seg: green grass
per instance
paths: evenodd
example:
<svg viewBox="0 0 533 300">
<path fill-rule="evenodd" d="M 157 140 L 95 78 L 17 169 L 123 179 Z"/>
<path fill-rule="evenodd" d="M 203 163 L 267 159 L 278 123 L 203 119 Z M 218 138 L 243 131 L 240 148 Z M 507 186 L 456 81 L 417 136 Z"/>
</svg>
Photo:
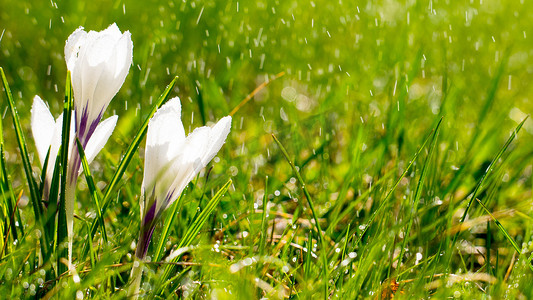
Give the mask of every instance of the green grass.
<svg viewBox="0 0 533 300">
<path fill-rule="evenodd" d="M 226 299 L 287 298 L 293 299 L 326 298 L 352 299 L 407 298 L 531 298 L 532 215 L 533 122 L 525 117 L 532 112 L 531 65 L 533 4 L 528 1 L 368 1 L 161 1 L 69 2 L 0 0 L 0 62 L 13 96 L 11 100 L 1 88 L 0 194 L 0 296 L 10 298 L 52 297 L 70 299 L 75 297 L 117 299 L 125 296 L 140 226 L 140 188 L 142 183 L 145 121 L 167 97 L 180 96 L 186 132 L 234 113 L 231 134 L 214 161 L 192 182 L 178 201 L 166 211 L 155 231 L 140 288 L 151 298 L 209 298 Z M 48 103 L 55 118 L 63 111 L 66 71 L 63 53 L 66 38 L 74 29 L 101 30 L 114 22 L 131 33 L 134 46 L 133 63 L 125 83 L 105 114 L 119 114 L 118 124 L 108 143 L 78 182 L 74 251 L 78 279 L 61 273 L 61 245 L 53 245 L 59 227 L 50 231 L 41 203 L 35 202 L 42 176 L 30 128 L 30 107 L 36 93 Z"/>
</svg>

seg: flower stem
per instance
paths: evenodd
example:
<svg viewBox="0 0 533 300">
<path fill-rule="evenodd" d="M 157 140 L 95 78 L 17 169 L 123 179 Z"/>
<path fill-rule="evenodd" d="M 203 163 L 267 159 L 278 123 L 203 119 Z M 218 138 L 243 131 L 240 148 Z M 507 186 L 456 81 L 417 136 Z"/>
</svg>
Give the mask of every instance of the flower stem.
<svg viewBox="0 0 533 300">
<path fill-rule="evenodd" d="M 130 280 L 131 282 L 128 291 L 128 298 L 137 299 L 139 295 L 141 279 L 142 277 L 142 268 L 141 264 L 145 258 L 152 235 L 153 231 L 155 227 L 150 224 L 149 226 L 142 226 L 140 232 L 135 255 L 135 259 L 133 265 L 130 276 Z"/>
<path fill-rule="evenodd" d="M 72 259 L 73 237 L 74 237 L 73 228 L 73 218 L 74 211 L 75 195 L 76 185 L 68 184 L 67 183 L 66 192 L 65 204 L 66 218 L 67 227 L 68 245 L 68 268 L 69 272 L 73 269 Z"/>
<path fill-rule="evenodd" d="M 139 295 L 140 290 L 140 286 L 142 275 L 142 265 L 141 267 L 142 260 L 136 256 L 135 257 L 135 258 L 131 272 L 130 276 L 131 282 L 131 283 L 128 289 L 128 293 L 127 295 L 128 299 L 137 299 Z"/>
<path fill-rule="evenodd" d="M 73 231 L 73 224 L 74 214 L 75 198 L 79 166 L 80 168 L 80 157 L 76 147 L 72 147 L 69 145 L 71 154 L 70 155 L 71 159 L 69 160 L 66 177 L 65 200 L 66 222 L 67 226 L 68 246 L 68 268 L 70 273 L 73 267 L 72 262 L 72 253 L 74 232 Z"/>
</svg>

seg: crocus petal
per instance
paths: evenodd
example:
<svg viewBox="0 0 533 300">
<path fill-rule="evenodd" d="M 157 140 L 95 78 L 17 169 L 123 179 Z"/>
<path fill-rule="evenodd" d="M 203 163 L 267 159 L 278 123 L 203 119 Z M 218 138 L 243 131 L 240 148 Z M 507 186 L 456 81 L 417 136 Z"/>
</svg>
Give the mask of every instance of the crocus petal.
<svg viewBox="0 0 533 300">
<path fill-rule="evenodd" d="M 156 191 L 159 200 L 163 200 L 158 202 L 158 209 L 163 210 L 175 201 L 192 179 L 207 165 L 220 149 L 224 143 L 230 130 L 231 124 L 231 117 L 228 116 L 223 118 L 212 127 L 205 126 L 195 129 L 186 139 L 182 146 L 178 155 L 172 159 L 172 164 L 166 172 L 164 177 L 172 180 L 172 184 L 167 188 L 166 192 Z"/>
<path fill-rule="evenodd" d="M 68 70 L 72 71 L 75 65 L 81 46 L 85 41 L 87 37 L 87 32 L 83 31 L 83 27 L 80 27 L 74 31 L 67 39 L 64 51 L 66 61 Z"/>
<path fill-rule="evenodd" d="M 85 149 L 85 153 L 87 161 L 90 164 L 98 153 L 99 153 L 106 143 L 107 142 L 115 127 L 119 116 L 114 115 L 114 116 L 108 118 L 100 123 L 89 140 Z"/>
<path fill-rule="evenodd" d="M 62 133 L 63 113 L 57 119 L 54 125 L 53 134 L 51 141 L 49 159 L 47 169 L 47 178 L 51 181 L 56 160 L 62 141 L 61 137 Z M 71 126 L 71 132 L 73 132 L 73 126 Z"/>
<path fill-rule="evenodd" d="M 204 166 L 201 159 L 204 154 L 205 150 L 208 145 L 208 140 L 210 127 L 201 127 L 195 129 L 186 139 L 179 154 L 171 161 L 171 165 L 165 174 L 164 178 L 168 180 L 162 180 L 156 191 L 158 200 L 158 211 L 162 211 L 177 199 L 189 183 Z"/>
<path fill-rule="evenodd" d="M 207 165 L 214 157 L 219 151 L 223 145 L 230 131 L 231 127 L 231 123 L 232 119 L 231 116 L 226 116 L 221 119 L 213 126 L 209 132 L 208 146 L 206 149 L 202 158 L 202 164 Z"/>
<path fill-rule="evenodd" d="M 100 79 L 95 89 L 94 96 L 95 99 L 110 99 L 114 97 L 124 82 L 130 66 L 132 62 L 132 51 L 133 45 L 131 39 L 131 35 L 127 30 L 116 42 L 112 52 L 105 63 L 105 70 L 101 75 Z M 109 102 L 102 106 L 105 111 Z"/>
<path fill-rule="evenodd" d="M 68 68 L 71 72 L 72 83 L 74 94 L 74 103 L 76 114 L 77 132 L 81 142 L 85 145 L 97 126 L 105 110 L 124 82 L 132 62 L 132 54 L 133 44 L 131 40 L 131 34 L 127 32 L 121 33 L 116 24 L 112 24 L 106 29 L 100 32 L 91 31 L 87 33 L 81 27 L 70 36 L 65 47 L 65 57 Z"/>
<path fill-rule="evenodd" d="M 178 97 L 170 100 L 160 108 L 156 112 L 150 121 L 148 127 L 145 154 L 144 176 L 143 185 L 149 186 L 153 186 L 154 182 L 161 179 L 161 172 L 168 167 L 169 163 L 175 154 L 181 147 L 185 139 L 185 133 L 181 119 L 181 105 Z"/>
<path fill-rule="evenodd" d="M 47 153 L 50 147 L 53 135 L 54 135 L 55 121 L 47 106 L 40 97 L 36 95 L 34 98 L 33 104 L 31 110 L 31 120 L 32 132 L 33 136 L 36 146 L 41 166 L 43 166 Z"/>
<path fill-rule="evenodd" d="M 60 146 L 62 142 L 62 131 L 63 115 L 61 114 L 55 121 L 48 108 L 39 96 L 35 95 L 31 113 L 32 132 L 36 145 L 41 167 L 43 167 L 46 156 L 49 152 L 49 154 L 44 185 L 45 189 L 44 194 L 45 199 L 48 197 L 48 190 L 52 180 L 55 164 Z M 74 122 L 71 122 L 69 147 L 72 147 L 73 137 L 75 133 Z"/>
</svg>

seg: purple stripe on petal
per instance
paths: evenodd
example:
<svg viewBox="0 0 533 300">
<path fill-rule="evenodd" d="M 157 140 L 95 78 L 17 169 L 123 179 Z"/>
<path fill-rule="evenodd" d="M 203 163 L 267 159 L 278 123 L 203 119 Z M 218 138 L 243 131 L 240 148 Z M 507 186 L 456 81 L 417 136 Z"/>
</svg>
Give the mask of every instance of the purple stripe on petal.
<svg viewBox="0 0 533 300">
<path fill-rule="evenodd" d="M 98 115 L 96 119 L 92 121 L 86 134 L 86 138 L 84 142 L 84 147 L 85 147 L 89 139 L 92 135 L 97 127 L 102 117 L 103 113 L 103 111 L 101 111 Z"/>
<path fill-rule="evenodd" d="M 167 207 L 171 201 L 173 196 L 175 192 L 175 190 L 172 190 L 168 192 L 164 200 L 164 205 L 162 206 Z"/>
<path fill-rule="evenodd" d="M 76 133 L 82 144 L 85 147 L 88 141 L 94 132 L 100 121 L 103 115 L 104 109 L 103 107 L 98 113 L 97 117 L 92 120 L 89 120 L 88 104 L 82 110 L 79 122 L 76 115 Z"/>
<path fill-rule="evenodd" d="M 140 234 L 138 243 L 135 255 L 140 259 L 144 259 L 147 253 L 151 239 L 153 232 L 155 228 L 154 224 L 148 228 L 143 228 L 143 229 Z"/>
<path fill-rule="evenodd" d="M 88 106 L 86 105 L 87 106 L 83 107 L 79 121 L 78 120 L 77 111 L 75 111 L 76 113 L 76 121 L 77 119 L 76 126 L 76 132 L 78 137 L 80 137 L 84 136 L 85 133 L 88 120 L 88 114 L 87 110 Z"/>
<path fill-rule="evenodd" d="M 75 133 L 81 144 L 85 148 L 90 138 L 96 129 L 103 115 L 103 107 L 102 109 L 94 120 L 90 121 L 88 128 L 87 126 L 89 121 L 88 118 L 88 106 L 86 105 L 83 109 L 81 113 L 81 117 L 78 123 L 78 112 L 74 109 L 75 128 Z M 71 152 L 72 151 L 69 163 L 69 184 L 73 185 L 76 183 L 81 164 L 81 160 L 75 140 L 74 139 Z"/>
<path fill-rule="evenodd" d="M 81 165 L 81 159 L 77 149 L 77 145 L 73 145 L 73 149 L 74 153 L 73 158 L 71 155 L 71 161 L 68 162 L 68 167 L 69 173 L 67 177 L 69 178 L 69 182 L 67 182 L 71 185 L 73 185 L 76 183 L 78 176 L 79 169 Z"/>
<path fill-rule="evenodd" d="M 141 230 L 137 247 L 135 255 L 140 259 L 144 259 L 148 250 L 152 235 L 156 224 L 155 220 L 158 215 L 156 212 L 157 201 L 152 205 L 144 218 L 142 222 Z"/>
<path fill-rule="evenodd" d="M 150 225 L 154 220 L 156 216 L 156 211 L 157 201 L 154 201 L 154 202 L 144 217 L 144 218 L 142 221 L 142 227 L 146 227 Z"/>
</svg>

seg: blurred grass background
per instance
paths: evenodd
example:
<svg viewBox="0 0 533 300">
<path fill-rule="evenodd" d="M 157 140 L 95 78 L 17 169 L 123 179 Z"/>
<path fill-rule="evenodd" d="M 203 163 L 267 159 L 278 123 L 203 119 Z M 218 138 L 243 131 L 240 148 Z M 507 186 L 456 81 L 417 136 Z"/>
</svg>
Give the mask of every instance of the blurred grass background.
<svg viewBox="0 0 533 300">
<path fill-rule="evenodd" d="M 306 256 L 304 249 L 317 248 L 308 242 L 311 216 L 299 184 L 270 134 L 274 132 L 297 164 L 315 203 L 329 244 L 330 290 L 343 299 L 381 296 L 382 282 L 393 278 L 401 283 L 397 297 L 477 297 L 483 295 L 531 297 L 533 291 L 524 278 L 532 278 L 526 262 L 518 259 L 508 241 L 475 202 L 468 219 L 473 221 L 463 232 L 448 264 L 452 236 L 446 231 L 455 228 L 474 187 L 518 123 L 532 111 L 530 78 L 533 71 L 532 35 L 533 4 L 528 1 L 477 0 L 473 1 L 171 1 L 22 1 L 0 0 L 0 65 L 6 71 L 30 145 L 29 117 L 33 95 L 38 94 L 49 104 L 55 117 L 61 112 L 66 72 L 63 53 L 66 37 L 80 25 L 87 30 L 102 30 L 115 21 L 122 31 L 130 30 L 134 46 L 133 65 L 124 85 L 111 104 L 107 114 L 119 114 L 119 126 L 92 168 L 101 189 L 110 178 L 118 161 L 155 99 L 175 75 L 180 77 L 172 95 L 181 97 L 186 131 L 224 117 L 258 86 L 283 71 L 285 75 L 271 82 L 234 115 L 231 135 L 215 161 L 207 183 L 200 177 L 197 188 L 189 192 L 173 228 L 168 248 L 175 244 L 195 214 L 196 208 L 230 177 L 234 184 L 200 237 L 193 261 L 201 263 L 184 275 L 178 295 L 196 297 L 278 297 L 254 279 L 299 298 L 317 296 L 311 286 L 320 280 L 320 259 Z M 527 255 L 531 251 L 532 121 L 527 120 L 516 141 L 508 148 L 479 196 Z M 130 262 L 123 247 L 137 238 L 139 208 L 138 204 L 143 162 L 141 149 L 138 159 L 131 164 L 123 186 L 106 217 L 114 245 L 102 248 L 103 253 L 119 252 L 109 263 Z M 232 272 L 230 265 L 258 255 L 261 231 L 261 212 L 265 196 L 269 201 L 268 229 L 267 256 L 291 265 L 291 272 L 263 261 L 245 271 Z M 444 117 L 434 152 L 427 162 L 429 148 L 424 151 L 368 229 L 367 223 L 440 118 Z M 10 141 L 11 122 L 3 121 L 10 172 L 18 189 L 24 189 L 15 143 Z M 454 274 L 486 274 L 490 280 L 460 280 L 443 288 L 427 287 L 448 272 Z M 94 218 L 94 207 L 87 196 L 79 192 L 78 215 L 84 220 Z M 414 196 L 424 164 L 428 167 L 420 198 Z M 85 222 L 78 221 L 80 246 L 86 233 Z M 219 252 L 210 250 L 215 245 L 237 247 Z M 24 218 L 31 221 L 31 208 L 22 208 Z M 90 290 L 88 294 L 106 297 L 111 294 Z M 352 253 L 348 267 L 341 264 L 348 253 Z M 405 247 L 401 265 L 395 259 Z M 110 277 L 127 278 L 127 271 Z M 360 243 L 356 243 L 363 230 L 367 230 Z M 6 101 L 0 103 L 5 118 Z M 85 189 L 85 180 L 80 180 L 79 189 Z"/>
</svg>

